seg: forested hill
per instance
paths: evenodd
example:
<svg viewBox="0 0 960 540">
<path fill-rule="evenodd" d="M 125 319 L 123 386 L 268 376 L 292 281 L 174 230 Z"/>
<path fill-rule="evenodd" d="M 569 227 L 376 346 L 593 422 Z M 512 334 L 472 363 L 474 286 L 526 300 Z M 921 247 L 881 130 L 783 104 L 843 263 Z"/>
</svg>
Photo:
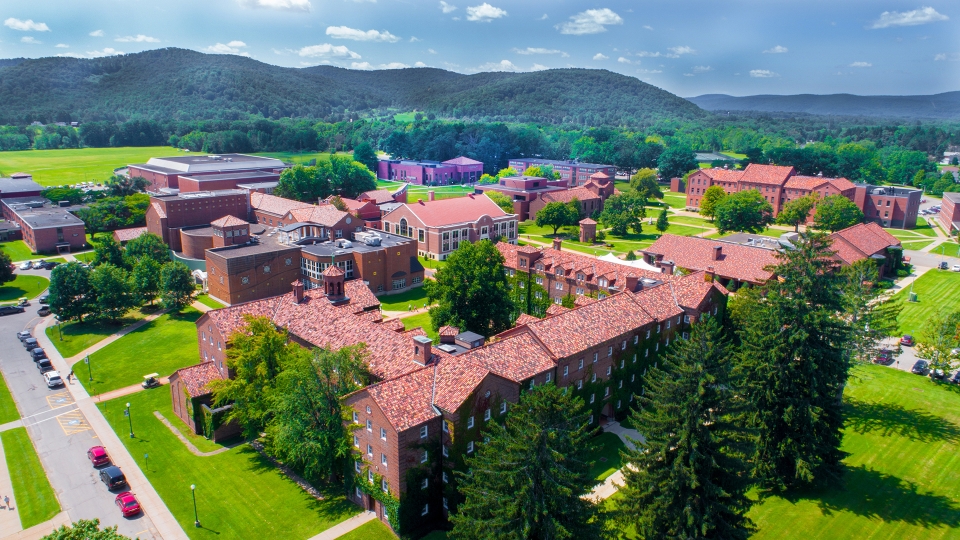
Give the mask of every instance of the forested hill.
<svg viewBox="0 0 960 540">
<path fill-rule="evenodd" d="M 795 95 L 759 95 L 738 97 L 721 94 L 707 94 L 687 99 L 702 108 L 711 111 L 739 111 L 804 113 L 818 115 L 861 116 L 892 118 L 927 119 L 960 119 L 960 91 L 931 95 L 899 96 L 863 96 L 848 94 L 818 95 L 807 94 Z"/>
<path fill-rule="evenodd" d="M 360 71 L 324 66 L 300 69 L 278 67 L 240 56 L 205 54 L 182 49 L 168 48 L 121 56 L 91 59 L 55 58 L 0 60 L 0 124 L 60 121 L 128 120 L 134 118 L 188 120 L 215 118 L 242 118 L 253 115 L 333 120 L 349 118 L 356 113 L 384 112 L 387 107 L 408 111 L 414 109 L 450 118 L 591 125 L 642 125 L 665 119 L 694 119 L 707 114 L 689 101 L 633 78 L 602 70 L 560 69 L 529 73 L 484 73 L 465 75 L 429 68 L 374 71 Z"/>
</svg>

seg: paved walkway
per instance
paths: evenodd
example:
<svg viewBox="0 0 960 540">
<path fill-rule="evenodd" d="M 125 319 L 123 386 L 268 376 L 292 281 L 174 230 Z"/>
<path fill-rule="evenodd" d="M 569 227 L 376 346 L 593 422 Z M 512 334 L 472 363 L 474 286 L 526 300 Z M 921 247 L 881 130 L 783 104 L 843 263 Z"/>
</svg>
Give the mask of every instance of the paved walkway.
<svg viewBox="0 0 960 540">
<path fill-rule="evenodd" d="M 4 536 L 21 531 L 22 527 L 13 490 L 11 478 L 6 463 L 5 454 L 1 443 L 0 445 L 0 530 Z M 4 504 L 3 497 L 9 497 L 9 505 Z"/>
<path fill-rule="evenodd" d="M 167 312 L 167 310 L 162 310 L 150 315 L 143 319 L 125 327 L 113 334 L 71 357 L 66 360 L 70 366 L 87 356 L 103 348 L 133 331 L 154 320 Z M 55 326 L 54 319 L 48 318 L 37 326 L 36 334 L 44 333 L 40 328 L 44 329 L 50 326 Z M 51 341 L 49 345 L 54 348 L 56 348 Z M 65 373 L 70 373 L 69 368 Z M 39 339 L 40 336 L 33 336 Z"/>
<path fill-rule="evenodd" d="M 601 484 L 595 487 L 588 497 L 598 502 L 608 498 L 618 491 L 624 485 L 624 477 L 621 469 L 617 471 L 610 476 Z M 643 443 L 644 438 L 638 431 L 621 426 L 619 422 L 614 421 L 604 426 L 603 431 L 616 434 L 629 450 L 634 450 L 635 446 L 630 439 Z"/>
<path fill-rule="evenodd" d="M 141 384 L 137 384 L 103 393 L 97 395 L 97 401 L 105 401 L 131 394 L 144 390 Z M 162 385 L 166 385 L 169 384 L 169 377 L 160 377 L 159 380 Z"/>
<path fill-rule="evenodd" d="M 310 538 L 309 540 L 333 540 L 342 536 L 350 532 L 368 522 L 377 519 L 376 513 L 370 511 L 365 511 L 342 522 Z"/>
<path fill-rule="evenodd" d="M 0 425 L 0 432 L 2 432 L 19 427 L 23 426 L 22 420 L 16 420 Z M 2 460 L 0 460 L 0 464 L 3 464 Z"/>
<path fill-rule="evenodd" d="M 39 540 L 48 535 L 63 525 L 69 525 L 71 522 L 67 512 L 61 512 L 49 520 L 25 530 L 20 530 L 4 537 L 0 538 L 0 540 Z M 7 533 L 6 529 L 3 529 L 3 534 Z"/>
<path fill-rule="evenodd" d="M 154 411 L 153 414 L 159 420 L 185 445 L 190 452 L 199 457 L 207 457 L 226 452 L 242 444 L 246 441 L 235 444 L 229 446 L 225 446 L 216 450 L 208 452 L 202 452 L 191 442 L 184 436 L 182 432 L 175 427 L 158 411 Z"/>
</svg>

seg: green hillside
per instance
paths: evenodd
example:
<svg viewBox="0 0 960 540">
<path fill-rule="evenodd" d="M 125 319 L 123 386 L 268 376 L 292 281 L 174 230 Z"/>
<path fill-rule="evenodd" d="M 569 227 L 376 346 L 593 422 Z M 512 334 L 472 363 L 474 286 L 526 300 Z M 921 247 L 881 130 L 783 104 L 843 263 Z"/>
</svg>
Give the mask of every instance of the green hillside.
<svg viewBox="0 0 960 540">
<path fill-rule="evenodd" d="M 930 95 L 898 96 L 866 96 L 847 94 L 817 95 L 808 94 L 794 95 L 759 95 L 738 97 L 721 94 L 708 94 L 687 99 L 708 111 L 746 111 L 768 113 L 801 113 L 815 115 L 895 118 L 960 119 L 960 91 Z"/>
</svg>

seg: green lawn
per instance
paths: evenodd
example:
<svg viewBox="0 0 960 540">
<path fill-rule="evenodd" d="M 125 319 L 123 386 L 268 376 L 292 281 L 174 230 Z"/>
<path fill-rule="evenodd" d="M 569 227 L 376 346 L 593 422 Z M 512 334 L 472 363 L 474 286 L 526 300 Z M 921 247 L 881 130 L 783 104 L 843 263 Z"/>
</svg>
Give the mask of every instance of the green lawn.
<svg viewBox="0 0 960 540">
<path fill-rule="evenodd" d="M 40 295 L 49 286 L 49 280 L 41 276 L 27 275 L 18 273 L 13 281 L 7 283 L 0 287 L 0 302 L 17 300 L 22 297 L 33 298 Z"/>
<path fill-rule="evenodd" d="M 179 151 L 167 146 L 153 147 L 90 148 L 76 149 L 32 150 L 2 152 L 2 169 L 3 173 L 24 172 L 32 174 L 34 180 L 44 186 L 70 184 L 88 181 L 103 182 L 112 175 L 114 169 L 134 163 L 143 163 L 152 157 L 176 155 Z"/>
<path fill-rule="evenodd" d="M 79 261 L 87 263 L 92 263 L 95 258 L 95 253 L 96 252 L 92 251 L 85 252 L 74 254 L 74 257 Z"/>
<path fill-rule="evenodd" d="M 433 328 L 429 313 L 425 313 L 427 312 L 401 319 L 403 321 L 405 330 L 409 330 L 418 327 L 422 327 L 428 337 L 434 340 L 438 340 L 438 335 L 437 330 Z"/>
<path fill-rule="evenodd" d="M 932 237 L 936 237 L 937 235 L 935 231 L 925 218 L 921 217 L 917 217 L 917 226 L 911 230 L 919 234 L 926 236 Z"/>
<path fill-rule="evenodd" d="M 285 477 L 270 463 L 248 445 L 242 445 L 216 456 L 200 457 L 194 455 L 154 416 L 153 411 L 159 411 L 172 423 L 182 423 L 172 412 L 169 392 L 141 392 L 99 404 L 100 409 L 129 451 L 143 466 L 142 455 L 149 454 L 148 465 L 143 472 L 191 539 L 216 540 L 261 538 L 279 540 L 308 538 L 359 512 L 359 508 L 345 501 L 340 489 L 331 489 L 322 502 L 314 499 Z M 190 488 L 191 483 L 196 486 L 198 512 L 202 527 L 194 528 L 194 512 Z M 131 417 L 136 438 L 128 438 L 128 420 L 123 414 L 125 402 L 131 402 Z"/>
<path fill-rule="evenodd" d="M 589 442 L 593 449 L 591 457 L 595 461 L 589 473 L 598 483 L 603 481 L 622 467 L 621 451 L 626 449 L 625 445 L 617 435 L 612 433 L 602 433 Z"/>
<path fill-rule="evenodd" d="M 663 202 L 667 203 L 671 208 L 678 209 L 682 209 L 686 208 L 686 195 L 674 192 L 665 192 L 664 195 Z"/>
<path fill-rule="evenodd" d="M 902 303 L 903 308 L 898 318 L 900 334 L 910 334 L 917 338 L 925 322 L 932 319 L 940 308 L 950 311 L 960 310 L 960 294 L 956 294 L 960 287 L 960 273 L 933 269 L 928 271 L 912 283 L 912 291 L 918 295 L 918 302 L 906 302 L 911 287 L 904 288 L 894 296 L 894 300 Z"/>
<path fill-rule="evenodd" d="M 337 540 L 396 540 L 397 536 L 386 526 L 378 519 L 374 519 L 346 534 L 338 537 Z"/>
<path fill-rule="evenodd" d="M 578 242 L 578 227 L 564 227 L 559 229 L 558 236 L 563 238 L 562 248 L 580 252 L 585 254 L 602 256 L 608 253 L 621 254 L 631 250 L 636 250 L 645 248 L 652 244 L 661 235 L 653 228 L 644 224 L 644 233 L 640 234 L 629 233 L 623 236 L 618 236 L 606 231 L 607 236 L 602 244 L 589 244 Z M 553 227 L 538 227 L 532 220 L 519 223 L 518 232 L 523 240 L 527 238 L 549 245 L 553 242 Z M 696 227 L 684 225 L 676 225 L 667 230 L 675 234 L 688 233 L 698 234 L 705 230 Z"/>
<path fill-rule="evenodd" d="M 12 486 L 22 527 L 26 529 L 50 519 L 61 511 L 59 502 L 49 482 L 25 428 L 21 427 L 0 433 L 0 440 L 3 446 L 7 468 L 11 473 Z"/>
<path fill-rule="evenodd" d="M 394 121 L 401 123 L 410 123 L 414 122 L 415 118 L 416 112 L 406 112 L 404 113 L 399 113 L 394 115 Z"/>
<path fill-rule="evenodd" d="M 48 327 L 45 332 L 48 337 L 63 357 L 68 359 L 127 326 L 136 322 L 146 316 L 142 310 L 132 310 L 118 323 L 111 323 L 87 321 L 82 323 L 74 322 L 64 323 L 59 331 L 56 325 Z"/>
<path fill-rule="evenodd" d="M 920 250 L 926 247 L 932 243 L 931 239 L 924 241 L 902 241 L 901 245 L 904 250 Z"/>
<path fill-rule="evenodd" d="M 163 376 L 168 376 L 181 367 L 193 365 L 199 362 L 195 320 L 202 314 L 191 306 L 179 314 L 167 313 L 133 331 L 96 352 L 90 356 L 90 366 L 94 379 L 92 383 L 88 380 L 87 366 L 81 360 L 72 366 L 80 381 L 90 394 L 106 392 L 140 383 L 144 374 L 156 372 Z"/>
<path fill-rule="evenodd" d="M 2 373 L 0 373 L 0 424 L 2 424 L 17 420 L 20 418 L 20 414 L 13 399 Z"/>
<path fill-rule="evenodd" d="M 756 234 L 760 236 L 765 236 L 773 238 L 779 238 L 783 233 L 789 231 L 778 229 L 768 227 L 762 231 Z M 724 238 L 731 235 L 738 234 L 740 233 L 737 231 L 730 231 L 723 234 L 715 233 L 705 236 L 708 238 Z"/>
<path fill-rule="evenodd" d="M 225 307 L 225 305 L 213 299 L 205 294 L 201 294 L 196 296 L 196 300 L 202 304 L 211 308 L 215 309 L 219 309 Z"/>
<path fill-rule="evenodd" d="M 672 224 L 683 224 L 696 226 L 713 229 L 716 225 L 704 218 L 678 215 L 668 215 L 668 221 Z M 657 216 L 648 215 L 648 218 L 652 217 L 656 218 Z"/>
<path fill-rule="evenodd" d="M 14 240 L 0 243 L 0 248 L 10 257 L 12 262 L 19 262 L 33 259 L 35 256 L 29 247 L 21 240 Z"/>
<path fill-rule="evenodd" d="M 381 309 L 385 311 L 409 311 L 411 307 L 415 309 L 419 308 L 422 309 L 427 300 L 425 289 L 421 286 L 398 294 L 388 295 L 382 295 L 377 298 L 381 304 Z"/>
<path fill-rule="evenodd" d="M 447 261 L 443 261 L 437 260 L 424 258 L 423 256 L 418 256 L 419 262 L 426 268 L 434 269 L 434 270 L 444 267 Z"/>
</svg>

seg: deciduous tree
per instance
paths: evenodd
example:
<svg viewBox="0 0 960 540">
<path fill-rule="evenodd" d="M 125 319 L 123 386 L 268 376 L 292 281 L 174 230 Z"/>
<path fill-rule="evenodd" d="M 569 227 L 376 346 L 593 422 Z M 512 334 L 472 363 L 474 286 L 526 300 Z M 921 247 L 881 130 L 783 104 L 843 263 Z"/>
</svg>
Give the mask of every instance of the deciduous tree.
<svg viewBox="0 0 960 540">
<path fill-rule="evenodd" d="M 161 288 L 161 280 L 162 266 L 151 258 L 144 258 L 137 261 L 133 268 L 131 275 L 131 282 L 134 292 L 140 303 L 150 302 L 152 304 L 155 298 L 160 294 Z"/>
<path fill-rule="evenodd" d="M 637 195 L 631 194 L 612 195 L 605 201 L 603 210 L 600 215 L 600 221 L 605 225 L 611 228 L 611 232 L 619 236 L 626 235 L 629 228 L 639 235 L 642 231 L 642 220 L 646 215 L 645 207 L 646 201 Z"/>
<path fill-rule="evenodd" d="M 361 193 L 376 189 L 375 175 L 362 164 L 347 156 L 333 155 L 330 159 L 331 183 L 333 191 L 346 198 L 355 198 Z"/>
<path fill-rule="evenodd" d="M 150 233 L 145 233 L 127 242 L 124 253 L 129 267 L 133 267 L 137 261 L 144 259 L 150 259 L 161 265 L 171 261 L 170 248 L 165 244 L 160 236 Z"/>
<path fill-rule="evenodd" d="M 188 267 L 179 261 L 164 264 L 161 271 L 162 303 L 164 308 L 178 312 L 191 303 L 195 287 L 193 277 Z"/>
<path fill-rule="evenodd" d="M 707 188 L 704 193 L 700 201 L 699 209 L 699 213 L 704 216 L 713 219 L 715 215 L 716 206 L 727 196 L 727 194 L 722 187 L 714 185 Z"/>
<path fill-rule="evenodd" d="M 375 173 L 378 165 L 378 159 L 376 153 L 371 145 L 366 141 L 362 141 L 354 147 L 353 156 L 353 160 L 362 164 L 367 167 L 368 170 Z"/>
<path fill-rule="evenodd" d="M 507 167 L 499 170 L 497 174 L 497 178 L 510 177 L 520 176 L 517 170 L 511 167 Z"/>
<path fill-rule="evenodd" d="M 121 175 L 113 175 L 104 182 L 106 188 L 109 196 L 120 197 L 124 197 L 142 192 L 150 185 L 150 182 L 144 178 L 138 176 L 132 177 Z"/>
<path fill-rule="evenodd" d="M 513 213 L 513 202 L 510 197 L 499 192 L 490 190 L 492 191 L 486 191 L 485 194 L 503 210 L 508 213 Z"/>
<path fill-rule="evenodd" d="M 110 264 L 119 267 L 126 267 L 127 263 L 124 258 L 123 250 L 119 244 L 110 234 L 101 238 L 95 246 L 93 264 L 97 266 L 104 264 Z"/>
<path fill-rule="evenodd" d="M 129 279 L 129 274 L 125 269 L 109 263 L 105 263 L 97 266 L 95 270 L 91 272 L 89 282 L 92 289 L 95 293 L 95 300 L 92 306 L 92 316 L 97 319 L 114 322 L 122 318 L 125 313 L 139 304 L 137 295 L 135 295 Z"/>
<path fill-rule="evenodd" d="M 11 256 L 4 251 L 0 250 L 0 285 L 12 281 L 16 278 L 15 272 L 12 266 Z"/>
<path fill-rule="evenodd" d="M 864 214 L 851 200 L 841 195 L 831 195 L 826 197 L 816 205 L 813 227 L 822 230 L 833 232 L 853 226 L 864 221 Z"/>
<path fill-rule="evenodd" d="M 83 321 L 83 317 L 90 311 L 93 297 L 89 281 L 90 271 L 76 262 L 70 262 L 56 266 L 52 271 L 49 289 L 49 304 L 52 312 L 58 316 L 63 321 L 74 320 Z"/>
<path fill-rule="evenodd" d="M 67 525 L 63 525 L 46 536 L 43 537 L 44 540 L 130 540 L 129 537 L 121 535 L 117 532 L 118 526 L 107 527 L 101 530 L 99 519 L 95 518 L 92 520 L 86 520 L 82 519 Z"/>
<path fill-rule="evenodd" d="M 841 299 L 844 312 L 849 322 L 851 343 L 849 349 L 853 360 L 860 363 L 869 363 L 876 359 L 883 346 L 883 341 L 897 334 L 898 328 L 897 320 L 903 304 L 892 300 L 882 302 L 876 301 L 882 290 L 877 285 L 879 275 L 876 261 L 868 258 L 857 261 L 841 270 L 842 280 L 842 294 Z"/>
<path fill-rule="evenodd" d="M 723 198 L 716 206 L 714 210 L 715 223 L 719 232 L 740 231 L 758 233 L 764 230 L 773 220 L 772 214 L 773 210 L 770 204 L 759 191 L 751 189 L 731 194 Z"/>
<path fill-rule="evenodd" d="M 776 218 L 776 223 L 784 225 L 789 225 L 794 226 L 795 232 L 799 232 L 799 225 L 805 223 L 811 211 L 815 205 L 817 198 L 813 193 L 790 201 L 784 204 L 783 208 Z"/>
<path fill-rule="evenodd" d="M 954 369 L 960 359 L 954 351 L 960 344 L 960 311 L 951 311 L 941 308 L 935 315 L 924 323 L 917 341 L 917 357 L 929 360 L 931 369 L 939 369 L 946 373 Z"/>
<path fill-rule="evenodd" d="M 657 165 L 659 176 L 668 180 L 675 177 L 682 177 L 688 172 L 698 168 L 694 152 L 688 148 L 680 146 L 666 148 L 657 160 Z"/>
<path fill-rule="evenodd" d="M 663 199 L 663 194 L 658 183 L 658 178 L 656 170 L 648 168 L 641 168 L 630 178 L 630 185 L 638 195 L 645 199 Z"/>
<path fill-rule="evenodd" d="M 321 159 L 316 166 L 305 167 L 301 165 L 296 165 L 282 172 L 274 194 L 281 197 L 299 201 L 314 202 L 331 194 L 332 188 L 330 180 L 331 174 L 331 167 L 329 161 Z"/>
<path fill-rule="evenodd" d="M 546 204 L 537 214 L 535 220 L 538 227 L 550 226 L 553 230 L 553 234 L 556 235 L 559 228 L 566 226 L 573 226 L 577 224 L 579 220 L 579 213 L 568 204 L 556 201 Z"/>
</svg>

